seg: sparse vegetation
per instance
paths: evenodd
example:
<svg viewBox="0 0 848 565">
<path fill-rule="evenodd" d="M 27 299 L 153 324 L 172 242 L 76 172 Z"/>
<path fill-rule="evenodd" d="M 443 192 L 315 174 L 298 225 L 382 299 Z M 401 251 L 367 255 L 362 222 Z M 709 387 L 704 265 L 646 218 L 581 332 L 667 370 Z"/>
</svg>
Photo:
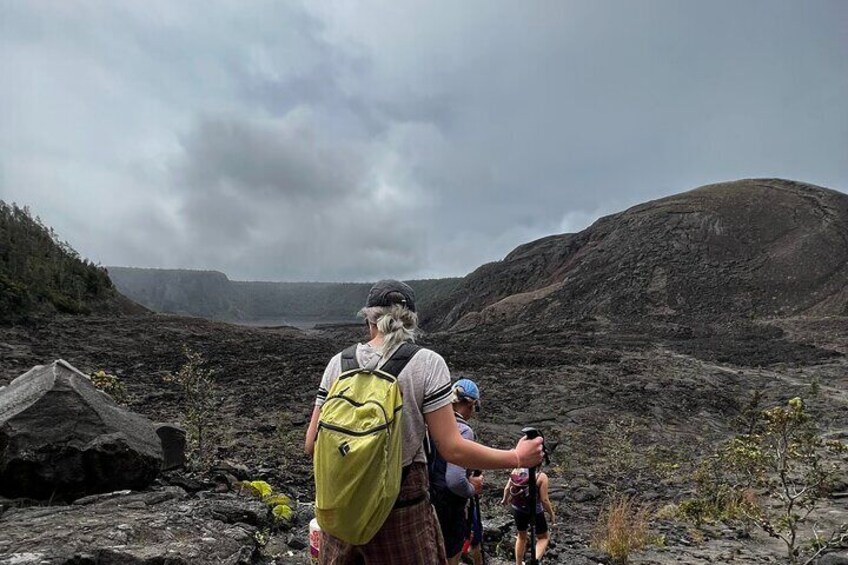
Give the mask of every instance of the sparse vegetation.
<svg viewBox="0 0 848 565">
<path fill-rule="evenodd" d="M 831 490 L 835 479 L 845 471 L 841 458 L 832 456 L 847 449 L 841 442 L 822 439 L 801 398 L 793 398 L 784 406 L 778 406 L 761 412 L 750 433 L 733 438 L 714 454 L 702 462 L 696 475 L 697 496 L 678 505 L 682 514 L 699 524 L 708 521 L 742 521 L 757 527 L 785 544 L 790 564 L 811 564 L 824 551 L 848 540 L 848 524 L 838 524 L 826 533 L 814 518 L 814 512 Z"/>
<path fill-rule="evenodd" d="M 212 425 L 216 388 L 212 371 L 205 367 L 206 361 L 202 354 L 183 345 L 183 353 L 186 360 L 176 373 L 169 373 L 163 377 L 165 382 L 178 384 L 183 395 L 183 416 L 189 450 L 188 457 L 190 465 L 202 468 L 208 468 L 212 461 L 212 456 L 209 446 L 208 436 Z"/>
<path fill-rule="evenodd" d="M 89 379 L 95 387 L 104 392 L 113 398 L 115 402 L 121 405 L 126 405 L 128 400 L 127 391 L 123 383 L 117 376 L 107 373 L 103 370 L 99 370 L 89 375 Z"/>
<path fill-rule="evenodd" d="M 621 479 L 627 478 L 636 479 L 641 474 L 639 469 L 641 457 L 634 445 L 634 437 L 636 430 L 636 424 L 633 419 L 627 420 L 610 420 L 606 428 L 601 435 L 601 444 L 604 455 L 604 460 L 607 471 L 617 482 Z"/>
<path fill-rule="evenodd" d="M 646 445 L 644 439 L 641 445 L 637 443 L 640 434 L 651 437 L 644 426 L 632 419 L 612 420 L 608 421 L 607 426 L 600 434 L 601 457 L 590 456 L 596 473 L 605 478 L 609 485 L 609 494 L 613 494 L 635 485 L 641 485 L 647 482 L 654 483 L 676 476 L 680 466 L 678 462 L 682 456 L 666 445 Z"/>
<path fill-rule="evenodd" d="M 697 527 L 717 522 L 733 523 L 744 522 L 747 514 L 755 505 L 755 495 L 753 490 L 737 488 L 736 484 L 728 481 L 728 474 L 733 471 L 724 467 L 725 463 L 724 458 L 712 456 L 705 459 L 696 469 L 693 476 L 697 489 L 698 495 L 680 502 L 674 509 L 677 517 L 690 521 Z"/>
<path fill-rule="evenodd" d="M 276 491 L 270 484 L 264 481 L 257 480 L 253 481 L 242 481 L 240 484 L 240 491 L 250 495 L 260 500 L 268 506 L 274 518 L 276 526 L 288 526 L 294 516 L 294 512 L 291 507 L 292 503 L 291 499 L 286 495 Z"/>
<path fill-rule="evenodd" d="M 627 496 L 613 495 L 603 509 L 596 525 L 592 540 L 592 547 L 607 553 L 615 565 L 623 565 L 629 562 L 630 556 L 656 541 L 649 528 L 650 509 L 646 506 L 638 503 L 634 498 Z"/>
</svg>

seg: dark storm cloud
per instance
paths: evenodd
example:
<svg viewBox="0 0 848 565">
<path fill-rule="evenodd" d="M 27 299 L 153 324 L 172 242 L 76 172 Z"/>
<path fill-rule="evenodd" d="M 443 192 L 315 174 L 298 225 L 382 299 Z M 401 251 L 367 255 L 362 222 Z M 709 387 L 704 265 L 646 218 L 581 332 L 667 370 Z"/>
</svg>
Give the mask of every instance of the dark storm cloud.
<svg viewBox="0 0 848 565">
<path fill-rule="evenodd" d="M 189 188 L 202 193 L 204 197 L 224 196 L 229 192 L 244 199 L 264 195 L 277 195 L 292 198 L 306 198 L 320 201 L 328 197 L 336 197 L 357 188 L 363 174 L 364 156 L 352 145 L 333 146 L 307 125 L 279 125 L 265 121 L 259 123 L 219 118 L 201 120 L 182 142 L 186 155 L 184 165 L 177 173 L 177 182 L 183 181 Z"/>
<path fill-rule="evenodd" d="M 848 5 L 838 0 L 811 3 L 780 1 L 685 3 L 675 1 L 390 3 L 364 2 L 144 3 L 79 2 L 72 4 L 3 3 L 0 27 L 0 145 L 3 155 L 0 197 L 28 203 L 86 255 L 108 264 L 219 269 L 236 278 L 355 280 L 464 273 L 530 239 L 556 232 L 580 230 L 603 213 L 707 183 L 753 176 L 783 176 L 845 190 L 848 186 Z"/>
<path fill-rule="evenodd" d="M 313 125 L 309 116 L 292 113 L 286 119 L 257 121 L 234 118 L 201 119 L 182 141 L 183 151 L 174 165 L 174 191 L 183 199 L 179 214 L 191 247 L 201 253 L 194 258 L 208 261 L 223 258 L 240 272 L 255 278 L 272 278 L 283 270 L 288 277 L 313 279 L 332 278 L 359 279 L 363 270 L 375 272 L 391 264 L 395 269 L 414 272 L 422 258 L 414 242 L 421 238 L 415 194 L 399 192 L 366 165 L 374 161 L 373 151 L 382 151 L 352 142 L 329 139 Z"/>
</svg>

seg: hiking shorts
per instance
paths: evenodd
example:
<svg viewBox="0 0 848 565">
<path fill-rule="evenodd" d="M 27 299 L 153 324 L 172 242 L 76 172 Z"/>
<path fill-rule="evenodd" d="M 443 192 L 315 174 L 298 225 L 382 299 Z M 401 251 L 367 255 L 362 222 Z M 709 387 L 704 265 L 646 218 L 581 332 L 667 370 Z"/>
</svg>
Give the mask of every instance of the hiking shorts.
<svg viewBox="0 0 848 565">
<path fill-rule="evenodd" d="M 445 552 L 449 558 L 460 553 L 469 534 L 468 519 L 466 512 L 468 500 L 458 496 L 448 491 L 441 492 L 431 491 L 432 503 L 437 515 L 445 547 Z"/>
<path fill-rule="evenodd" d="M 429 502 L 427 469 L 424 463 L 412 463 L 401 486 L 399 501 L 411 500 L 422 497 L 419 503 L 393 509 L 385 522 L 373 539 L 364 545 L 356 546 L 338 539 L 326 532 L 322 532 L 319 561 L 320 565 L 399 565 L 444 565 L 447 559 L 441 533 L 433 507 Z"/>
<path fill-rule="evenodd" d="M 513 514 L 517 531 L 520 532 L 526 532 L 528 529 L 530 521 L 530 514 L 513 508 Z M 544 512 L 538 512 L 535 516 L 535 531 L 536 535 L 545 535 L 548 531 L 548 526 Z"/>
</svg>

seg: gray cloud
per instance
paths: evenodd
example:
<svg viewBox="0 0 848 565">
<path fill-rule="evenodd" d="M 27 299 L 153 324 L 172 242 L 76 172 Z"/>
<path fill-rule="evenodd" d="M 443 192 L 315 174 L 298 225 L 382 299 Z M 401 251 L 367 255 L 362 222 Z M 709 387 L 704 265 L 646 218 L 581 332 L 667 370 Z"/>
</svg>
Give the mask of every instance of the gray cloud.
<svg viewBox="0 0 848 565">
<path fill-rule="evenodd" d="M 845 190 L 848 186 L 848 5 L 838 0 L 807 3 L 784 1 L 681 3 L 675 1 L 394 3 L 162 2 L 2 3 L 0 11 L 0 198 L 27 203 L 85 255 L 107 264 L 220 269 L 235 278 L 291 280 L 366 280 L 384 276 L 441 276 L 462 274 L 534 237 L 583 228 L 600 215 L 643 201 L 711 182 L 751 176 L 783 176 Z"/>
<path fill-rule="evenodd" d="M 176 182 L 183 182 L 186 187 L 202 193 L 203 199 L 225 197 L 229 193 L 238 198 L 253 198 L 258 196 L 276 194 L 292 198 L 298 197 L 320 201 L 327 197 L 336 197 L 358 189 L 363 175 L 365 156 L 352 145 L 334 145 L 307 124 L 271 123 L 266 120 L 259 123 L 252 123 L 242 120 L 214 118 L 200 120 L 196 127 L 181 141 L 187 157 L 183 165 L 176 173 Z"/>
<path fill-rule="evenodd" d="M 379 165 L 386 152 L 385 148 L 347 140 L 328 139 L 313 123 L 309 113 L 292 110 L 284 119 L 258 121 L 235 118 L 201 119 L 182 142 L 183 151 L 172 168 L 175 191 L 183 200 L 179 210 L 180 224 L 186 228 L 187 246 L 200 252 L 194 258 L 203 262 L 221 260 L 250 278 L 276 278 L 282 272 L 289 278 L 318 280 L 329 277 L 335 279 L 360 279 L 363 272 L 376 272 L 388 267 L 410 273 L 417 272 L 422 258 L 419 244 L 422 230 L 417 214 L 426 211 L 427 204 L 387 167 Z"/>
</svg>

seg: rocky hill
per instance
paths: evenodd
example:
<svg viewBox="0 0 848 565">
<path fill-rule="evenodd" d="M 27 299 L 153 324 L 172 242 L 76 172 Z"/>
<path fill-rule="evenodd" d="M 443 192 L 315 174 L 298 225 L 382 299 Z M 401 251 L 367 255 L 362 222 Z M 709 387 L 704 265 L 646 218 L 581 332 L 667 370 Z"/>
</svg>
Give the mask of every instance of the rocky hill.
<svg viewBox="0 0 848 565">
<path fill-rule="evenodd" d="M 371 283 L 268 282 L 232 281 L 223 273 L 215 271 L 204 271 L 110 267 L 108 271 L 118 290 L 154 311 L 192 315 L 212 319 L 231 321 L 270 320 L 278 319 L 323 322 L 352 321 L 364 302 Z M 461 279 L 449 278 L 408 281 L 416 291 L 420 307 L 425 310 L 432 301 L 450 293 Z"/>
<path fill-rule="evenodd" d="M 542 323 L 549 327 L 588 317 L 626 322 L 716 322 L 802 315 L 848 315 L 848 195 L 808 184 L 778 179 L 750 179 L 711 185 L 646 203 L 600 219 L 581 233 L 550 236 L 518 247 L 501 261 L 484 265 L 466 277 L 453 293 L 425 312 L 425 325 L 439 329 L 463 329 L 482 324 Z"/>
<path fill-rule="evenodd" d="M 138 313 L 144 310 L 117 292 L 104 269 L 84 259 L 67 243 L 62 241 L 52 229 L 45 226 L 26 209 L 0 202 L 0 322 L 16 321 L 31 315 L 54 313 Z"/>
</svg>

